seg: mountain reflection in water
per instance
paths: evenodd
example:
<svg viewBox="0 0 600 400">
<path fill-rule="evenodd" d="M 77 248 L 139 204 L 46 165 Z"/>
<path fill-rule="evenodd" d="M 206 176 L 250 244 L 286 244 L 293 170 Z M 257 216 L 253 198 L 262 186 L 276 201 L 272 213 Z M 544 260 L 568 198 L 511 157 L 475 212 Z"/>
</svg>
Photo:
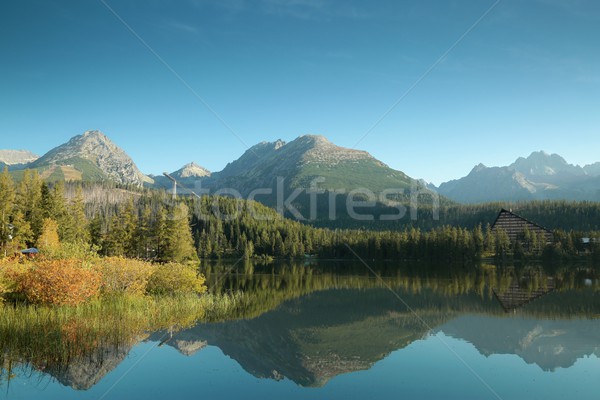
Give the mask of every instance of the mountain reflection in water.
<svg viewBox="0 0 600 400">
<path fill-rule="evenodd" d="M 551 290 L 545 290 L 549 277 L 543 270 L 535 269 L 520 271 L 477 267 L 446 275 L 429 273 L 417 275 L 402 270 L 386 276 L 382 282 L 366 274 L 344 274 L 315 266 L 293 266 L 256 267 L 248 274 L 223 274 L 224 266 L 217 266 L 206 272 L 213 291 L 244 291 L 249 295 L 244 303 L 230 315 L 215 316 L 188 329 L 154 332 L 117 345 L 102 344 L 81 357 L 56 365 L 49 360 L 22 359 L 5 352 L 3 359 L 5 383 L 9 374 L 25 374 L 34 371 L 78 390 L 89 390 L 122 362 L 136 343 L 146 342 L 175 349 L 185 357 L 201 353 L 209 346 L 215 346 L 254 377 L 275 380 L 287 379 L 305 387 L 324 387 L 335 376 L 369 369 L 392 353 L 439 333 L 471 343 L 481 355 L 511 354 L 546 371 L 572 367 L 578 359 L 599 354 L 600 332 L 598 286 L 584 285 L 580 269 L 554 271 Z M 531 300 L 506 314 L 497 294 L 513 291 L 518 285 L 520 297 L 531 295 Z"/>
</svg>

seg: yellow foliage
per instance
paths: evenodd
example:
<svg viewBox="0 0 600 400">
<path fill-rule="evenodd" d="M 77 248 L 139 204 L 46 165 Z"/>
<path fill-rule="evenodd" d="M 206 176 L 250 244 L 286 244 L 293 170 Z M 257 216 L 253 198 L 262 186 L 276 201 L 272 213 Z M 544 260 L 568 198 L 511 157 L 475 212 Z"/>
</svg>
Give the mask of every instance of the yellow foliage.
<svg viewBox="0 0 600 400">
<path fill-rule="evenodd" d="M 198 273 L 197 268 L 177 263 L 166 263 L 168 264 L 157 265 L 148 283 L 147 291 L 152 294 L 157 294 L 162 295 L 167 294 L 171 295 L 175 294 L 192 293 L 204 293 L 206 289 L 204 276 Z"/>
<path fill-rule="evenodd" d="M 43 222 L 42 232 L 39 237 L 37 242 L 37 246 L 40 250 L 49 251 L 57 251 L 60 247 L 60 243 L 58 233 L 58 225 L 56 221 L 47 217 Z"/>
<path fill-rule="evenodd" d="M 2 302 L 5 295 L 17 291 L 17 282 L 25 278 L 21 277 L 26 274 L 32 266 L 32 264 L 27 262 L 23 263 L 18 260 L 2 259 L 4 260 L 0 260 L 0 302 Z"/>
<path fill-rule="evenodd" d="M 100 273 L 102 278 L 102 284 L 101 289 L 103 293 L 125 293 L 137 295 L 143 295 L 146 291 L 148 281 L 154 270 L 155 266 L 148 262 L 120 257 L 109 257 L 101 259 L 94 265 L 94 269 Z"/>
<path fill-rule="evenodd" d="M 0 260 L 0 304 L 4 295 L 10 293 L 21 294 L 31 303 L 58 305 L 76 305 L 100 294 L 107 295 L 124 294 L 138 296 L 146 294 L 160 295 L 200 294 L 206 292 L 205 277 L 198 273 L 196 268 L 178 263 L 158 264 L 120 257 L 110 257 L 87 260 L 73 259 L 43 259 L 18 261 Z"/>
</svg>

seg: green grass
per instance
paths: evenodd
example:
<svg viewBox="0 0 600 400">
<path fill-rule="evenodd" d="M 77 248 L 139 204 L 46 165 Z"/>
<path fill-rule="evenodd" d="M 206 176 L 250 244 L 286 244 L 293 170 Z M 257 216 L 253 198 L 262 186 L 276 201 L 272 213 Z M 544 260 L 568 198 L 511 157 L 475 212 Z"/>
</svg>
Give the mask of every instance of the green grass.
<svg viewBox="0 0 600 400">
<path fill-rule="evenodd" d="M 121 295 L 94 300 L 76 307 L 64 306 L 33 306 L 6 304 L 0 306 L 0 378 L 4 373 L 10 376 L 10 366 L 16 363 L 51 370 L 62 370 L 75 360 L 101 353 L 107 348 L 121 348 L 131 346 L 147 337 L 150 333 L 162 330 L 176 331 L 194 326 L 199 320 L 214 319 L 219 315 L 227 315 L 236 305 L 238 300 L 237 296 L 217 295 L 200 295 L 186 295 L 157 297 Z"/>
<path fill-rule="evenodd" d="M 104 172 L 91 161 L 78 157 L 64 160 L 47 176 L 43 173 L 53 167 L 49 164 L 41 163 L 42 164 L 35 163 L 28 169 L 38 171 L 39 175 L 44 177 L 44 181 L 48 183 L 69 180 L 79 180 L 79 172 L 81 175 L 81 180 L 87 182 L 99 182 L 106 181 L 108 178 Z M 9 171 L 15 181 L 19 181 L 23 178 L 24 170 Z M 69 174 L 65 177 L 65 170 Z"/>
</svg>

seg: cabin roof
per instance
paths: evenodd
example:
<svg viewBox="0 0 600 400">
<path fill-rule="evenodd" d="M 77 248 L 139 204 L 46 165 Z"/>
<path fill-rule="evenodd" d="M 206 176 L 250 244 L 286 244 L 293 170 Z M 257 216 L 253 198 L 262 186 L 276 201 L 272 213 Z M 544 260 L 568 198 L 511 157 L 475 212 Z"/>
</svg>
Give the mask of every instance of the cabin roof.
<svg viewBox="0 0 600 400">
<path fill-rule="evenodd" d="M 523 232 L 526 228 L 534 232 L 543 232 L 547 240 L 553 240 L 554 235 L 552 231 L 538 224 L 516 214 L 511 211 L 513 210 L 507 210 L 503 208 L 498 215 L 492 227 L 492 230 L 499 228 L 504 229 L 512 241 L 516 240 L 519 234 Z"/>
</svg>

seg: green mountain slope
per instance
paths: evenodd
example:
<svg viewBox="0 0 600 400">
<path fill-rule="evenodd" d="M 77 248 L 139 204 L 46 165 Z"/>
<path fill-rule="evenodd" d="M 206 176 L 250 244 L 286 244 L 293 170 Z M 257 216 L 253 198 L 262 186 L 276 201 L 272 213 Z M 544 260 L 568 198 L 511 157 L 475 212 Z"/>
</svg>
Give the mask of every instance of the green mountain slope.
<svg viewBox="0 0 600 400">
<path fill-rule="evenodd" d="M 358 207 L 362 214 L 369 214 L 380 220 L 382 215 L 400 215 L 397 202 L 407 205 L 412 201 L 411 192 L 423 194 L 419 199 L 420 205 L 431 204 L 438 196 L 423 184 L 400 171 L 394 170 L 365 151 L 345 148 L 335 145 L 322 136 L 304 135 L 288 143 L 281 140 L 273 142 L 262 142 L 248 149 L 241 157 L 227 165 L 222 171 L 194 178 L 178 179 L 184 188 L 208 190 L 212 193 L 238 193 L 241 197 L 254 199 L 268 206 L 276 208 L 286 216 L 301 220 L 320 221 L 327 226 L 332 218 L 345 225 L 341 220 L 352 219 L 353 211 L 348 209 L 348 201 L 374 200 L 374 205 Z M 167 181 L 156 179 L 164 187 L 171 187 Z M 357 226 L 363 226 L 363 220 Z"/>
<path fill-rule="evenodd" d="M 331 143 L 324 136 L 304 135 L 287 144 L 280 140 L 272 143 L 264 142 L 254 146 L 248 150 L 237 160 L 227 165 L 223 171 L 214 174 L 206 183 L 211 187 L 217 188 L 228 187 L 234 188 L 244 195 L 257 188 L 274 188 L 278 178 L 283 179 L 286 187 L 293 188 L 309 188 L 314 179 L 319 179 L 318 188 L 328 190 L 337 190 L 344 189 L 348 191 L 358 188 L 364 188 L 377 192 L 387 189 L 409 188 L 413 180 L 405 174 L 390 168 L 364 151 L 344 148 Z"/>
</svg>

